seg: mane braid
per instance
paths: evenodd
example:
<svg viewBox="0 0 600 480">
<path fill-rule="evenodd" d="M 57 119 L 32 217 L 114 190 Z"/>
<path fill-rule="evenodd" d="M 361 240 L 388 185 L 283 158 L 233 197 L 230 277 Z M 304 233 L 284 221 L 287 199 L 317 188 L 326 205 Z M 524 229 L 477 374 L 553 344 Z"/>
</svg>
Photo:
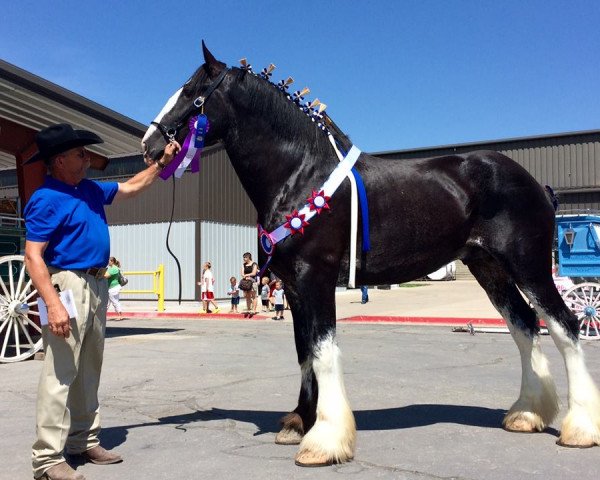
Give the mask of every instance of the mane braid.
<svg viewBox="0 0 600 480">
<path fill-rule="evenodd" d="M 284 92 L 274 84 L 257 75 L 253 75 L 242 69 L 234 68 L 232 70 L 240 70 L 236 76 L 237 79 L 243 81 L 247 90 L 248 100 L 248 107 L 257 113 L 285 138 L 295 143 L 308 145 L 318 153 L 327 155 L 331 153 L 331 146 L 327 138 L 327 134 L 319 128 L 315 122 Z M 330 129 L 332 134 L 342 148 L 347 151 L 352 144 L 348 137 L 331 121 Z"/>
</svg>

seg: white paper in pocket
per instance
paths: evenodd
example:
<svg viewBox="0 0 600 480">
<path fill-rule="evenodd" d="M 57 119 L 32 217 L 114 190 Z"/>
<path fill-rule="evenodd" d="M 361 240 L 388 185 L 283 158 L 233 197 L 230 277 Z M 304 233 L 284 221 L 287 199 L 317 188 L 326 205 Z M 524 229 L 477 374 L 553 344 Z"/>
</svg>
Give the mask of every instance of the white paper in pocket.
<svg viewBox="0 0 600 480">
<path fill-rule="evenodd" d="M 59 297 L 69 316 L 69 318 L 76 319 L 77 317 L 77 313 L 74 300 L 73 293 L 71 289 L 59 292 Z M 40 296 L 37 300 L 38 304 L 38 308 L 40 316 L 40 321 L 41 325 L 48 325 L 48 316 L 47 307 L 44 301 Z"/>
</svg>

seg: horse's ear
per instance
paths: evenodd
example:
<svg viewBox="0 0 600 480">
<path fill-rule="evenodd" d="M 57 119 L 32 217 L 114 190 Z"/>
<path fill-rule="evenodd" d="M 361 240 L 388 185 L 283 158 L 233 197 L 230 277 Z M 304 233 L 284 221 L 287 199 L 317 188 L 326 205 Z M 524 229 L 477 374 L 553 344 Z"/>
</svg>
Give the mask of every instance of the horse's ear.
<svg viewBox="0 0 600 480">
<path fill-rule="evenodd" d="M 205 63 L 205 67 L 210 77 L 217 76 L 222 70 L 225 66 L 225 64 L 217 60 L 205 45 L 204 40 L 202 40 L 202 49 Z"/>
</svg>

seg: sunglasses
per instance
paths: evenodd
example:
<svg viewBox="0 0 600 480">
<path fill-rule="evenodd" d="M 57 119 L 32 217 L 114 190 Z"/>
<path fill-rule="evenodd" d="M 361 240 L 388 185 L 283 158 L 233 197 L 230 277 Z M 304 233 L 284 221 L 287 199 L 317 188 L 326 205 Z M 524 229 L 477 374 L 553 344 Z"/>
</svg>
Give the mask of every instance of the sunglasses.
<svg viewBox="0 0 600 480">
<path fill-rule="evenodd" d="M 74 152 L 72 152 L 72 155 L 77 157 L 81 159 L 85 159 L 88 155 L 88 151 L 86 149 L 82 148 L 81 150 Z"/>
</svg>

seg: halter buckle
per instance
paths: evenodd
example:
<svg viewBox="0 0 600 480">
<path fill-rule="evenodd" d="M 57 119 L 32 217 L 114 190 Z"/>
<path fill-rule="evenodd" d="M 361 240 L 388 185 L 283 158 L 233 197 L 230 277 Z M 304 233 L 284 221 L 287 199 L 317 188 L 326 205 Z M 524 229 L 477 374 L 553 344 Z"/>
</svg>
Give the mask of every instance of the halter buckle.
<svg viewBox="0 0 600 480">
<path fill-rule="evenodd" d="M 176 128 L 172 127 L 168 129 L 167 129 L 165 133 L 165 134 L 168 138 L 171 141 L 175 141 L 175 137 L 177 133 L 177 132 Z"/>
<path fill-rule="evenodd" d="M 205 101 L 205 97 L 201 96 L 200 96 L 196 98 L 193 103 L 195 107 L 199 108 L 202 107 Z"/>
</svg>

